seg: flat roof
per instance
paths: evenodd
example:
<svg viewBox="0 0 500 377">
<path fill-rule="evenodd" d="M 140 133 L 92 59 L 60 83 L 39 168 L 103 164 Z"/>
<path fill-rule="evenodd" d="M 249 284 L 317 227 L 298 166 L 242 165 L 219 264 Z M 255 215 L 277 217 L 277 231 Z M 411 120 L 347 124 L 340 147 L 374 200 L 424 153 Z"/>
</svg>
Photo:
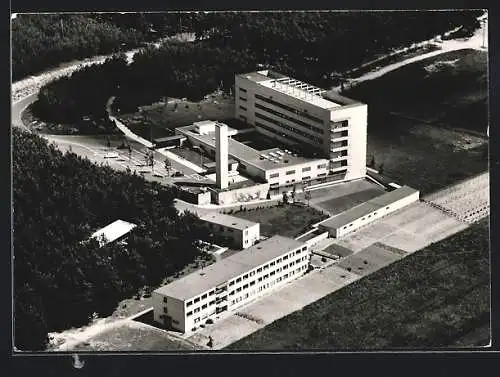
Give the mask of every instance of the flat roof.
<svg viewBox="0 0 500 377">
<path fill-rule="evenodd" d="M 162 142 L 166 141 L 177 140 L 185 138 L 185 136 L 183 135 L 172 135 L 174 136 L 162 137 L 154 139 L 154 142 Z"/>
<path fill-rule="evenodd" d="M 259 151 L 242 143 L 232 138 L 228 138 L 228 154 L 233 158 L 237 160 L 242 160 L 255 166 L 263 170 L 270 170 L 289 166 L 291 168 L 295 165 L 307 163 L 327 163 L 328 159 L 315 158 L 313 159 L 291 154 L 280 148 L 275 148 Z M 192 126 L 178 128 L 179 131 L 215 149 L 215 133 L 201 134 L 194 132 L 194 126 Z"/>
<path fill-rule="evenodd" d="M 278 235 L 275 235 L 260 243 L 252 246 L 245 250 L 238 252 L 207 267 L 187 275 L 165 286 L 159 288 L 154 292 L 167 296 L 176 298 L 185 301 L 216 287 L 263 264 L 288 252 L 300 247 L 305 246 L 305 243 L 289 238 Z"/>
<path fill-rule="evenodd" d="M 326 90 L 317 87 L 270 70 L 259 71 L 239 74 L 239 77 L 249 80 L 274 91 L 282 93 L 318 107 L 329 110 L 340 107 L 347 104 L 357 103 L 357 102 L 341 96 L 332 95 L 328 96 Z"/>
<path fill-rule="evenodd" d="M 252 221 L 229 215 L 220 213 L 212 213 L 199 218 L 200 220 L 224 226 L 235 229 L 243 230 L 255 225 L 259 223 L 257 223 Z"/>
<path fill-rule="evenodd" d="M 323 227 L 336 229 L 346 225 L 375 211 L 393 203 L 410 195 L 418 192 L 419 191 L 407 186 L 403 186 L 393 191 L 387 192 L 381 195 L 341 213 L 321 223 Z"/>
<path fill-rule="evenodd" d="M 95 238 L 99 240 L 100 246 L 104 246 L 106 244 L 114 241 L 118 239 L 128 233 L 137 226 L 136 225 L 122 220 L 117 220 L 112 223 L 98 230 L 91 235 L 91 238 Z M 103 235 L 107 241 L 103 242 L 101 239 Z"/>
<path fill-rule="evenodd" d="M 205 168 L 206 167 L 208 168 L 211 167 L 216 167 L 216 162 L 208 162 L 203 164 Z M 228 165 L 233 164 L 238 162 L 232 158 L 229 158 L 228 161 Z"/>
</svg>

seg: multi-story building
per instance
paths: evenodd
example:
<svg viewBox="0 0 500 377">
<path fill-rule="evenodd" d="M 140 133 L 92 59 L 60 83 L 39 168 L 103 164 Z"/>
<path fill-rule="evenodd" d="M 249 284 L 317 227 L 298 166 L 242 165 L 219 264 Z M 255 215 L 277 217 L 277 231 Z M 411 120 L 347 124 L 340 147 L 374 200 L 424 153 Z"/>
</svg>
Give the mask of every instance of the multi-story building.
<svg viewBox="0 0 500 377">
<path fill-rule="evenodd" d="M 289 145 L 308 146 L 319 151 L 329 162 L 329 173 L 338 175 L 340 180 L 350 180 L 364 177 L 366 173 L 367 109 L 367 105 L 344 97 L 332 91 L 328 92 L 324 90 L 269 70 L 235 75 L 235 101 L 236 117 L 256 127 L 259 132 Z"/>
<path fill-rule="evenodd" d="M 260 224 L 244 219 L 220 213 L 213 213 L 200 217 L 200 221 L 204 223 L 214 235 L 216 242 L 239 249 L 245 249 L 255 244 L 260 238 Z"/>
<path fill-rule="evenodd" d="M 310 255 L 306 244 L 292 239 L 276 235 L 262 242 L 213 264 L 199 271 L 194 272 L 180 279 L 153 291 L 154 311 L 154 320 L 168 328 L 173 328 L 183 332 L 188 332 L 193 330 L 208 319 L 213 318 L 222 313 L 233 310 L 261 296 L 267 292 L 303 275 L 308 269 Z"/>
</svg>

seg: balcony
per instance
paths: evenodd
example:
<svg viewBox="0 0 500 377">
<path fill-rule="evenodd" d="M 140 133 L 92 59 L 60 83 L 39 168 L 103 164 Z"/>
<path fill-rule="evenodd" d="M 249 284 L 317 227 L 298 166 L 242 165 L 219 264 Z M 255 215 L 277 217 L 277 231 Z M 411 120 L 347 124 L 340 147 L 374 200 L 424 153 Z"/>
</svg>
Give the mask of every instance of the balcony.
<svg viewBox="0 0 500 377">
<path fill-rule="evenodd" d="M 228 299 L 227 300 L 227 296 L 222 296 L 224 297 L 217 298 L 215 303 L 217 304 L 215 305 L 218 305 L 222 303 L 227 303 Z"/>
<path fill-rule="evenodd" d="M 217 295 L 220 294 L 224 292 L 227 292 L 227 286 L 223 286 L 221 287 L 217 287 L 215 291 L 216 296 Z"/>
<path fill-rule="evenodd" d="M 345 160 L 349 159 L 348 158 L 348 156 L 346 155 L 342 156 L 332 157 L 330 155 L 330 162 L 339 162 Z"/>
</svg>

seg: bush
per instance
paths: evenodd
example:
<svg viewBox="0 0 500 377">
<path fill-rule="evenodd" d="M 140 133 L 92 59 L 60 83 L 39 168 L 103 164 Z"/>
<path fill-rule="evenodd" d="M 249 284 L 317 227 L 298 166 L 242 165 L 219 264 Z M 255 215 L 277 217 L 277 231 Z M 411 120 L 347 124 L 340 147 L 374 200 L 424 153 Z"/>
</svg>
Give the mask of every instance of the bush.
<svg viewBox="0 0 500 377">
<path fill-rule="evenodd" d="M 327 259 L 324 257 L 322 257 L 321 260 L 321 262 L 325 263 L 326 261 L 327 263 Z"/>
<path fill-rule="evenodd" d="M 213 320 L 210 318 L 206 320 L 206 324 L 213 324 Z"/>
</svg>

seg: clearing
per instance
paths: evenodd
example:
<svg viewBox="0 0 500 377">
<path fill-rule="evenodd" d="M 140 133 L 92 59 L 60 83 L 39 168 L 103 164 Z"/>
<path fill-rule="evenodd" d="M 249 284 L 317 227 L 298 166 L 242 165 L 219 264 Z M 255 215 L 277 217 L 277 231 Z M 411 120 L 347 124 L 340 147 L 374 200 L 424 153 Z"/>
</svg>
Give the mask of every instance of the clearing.
<svg viewBox="0 0 500 377">
<path fill-rule="evenodd" d="M 406 348 L 411 347 L 444 347 L 459 344 L 463 346 L 489 343 L 489 310 L 489 239 L 488 222 L 486 218 L 466 230 L 428 247 L 364 278 L 290 315 L 275 322 L 228 347 L 229 350 L 326 349 L 344 350 Z M 473 332 L 477 328 L 482 330 Z"/>
<path fill-rule="evenodd" d="M 271 236 L 277 234 L 288 237 L 296 237 L 308 230 L 311 225 L 316 223 L 329 217 L 329 216 L 313 208 L 310 208 L 302 204 L 296 203 L 266 208 L 254 209 L 239 211 L 231 214 L 237 217 L 260 223 L 260 231 L 263 236 Z"/>
<path fill-rule="evenodd" d="M 389 73 L 377 79 L 364 82 L 347 91 L 346 95 L 369 104 L 369 116 L 367 158 L 368 162 L 374 156 L 376 169 L 383 165 L 383 172 L 398 182 L 419 188 L 424 195 L 469 177 L 488 170 L 488 144 L 486 133 L 488 123 L 487 52 L 468 49 L 445 53 L 411 64 Z"/>
</svg>

